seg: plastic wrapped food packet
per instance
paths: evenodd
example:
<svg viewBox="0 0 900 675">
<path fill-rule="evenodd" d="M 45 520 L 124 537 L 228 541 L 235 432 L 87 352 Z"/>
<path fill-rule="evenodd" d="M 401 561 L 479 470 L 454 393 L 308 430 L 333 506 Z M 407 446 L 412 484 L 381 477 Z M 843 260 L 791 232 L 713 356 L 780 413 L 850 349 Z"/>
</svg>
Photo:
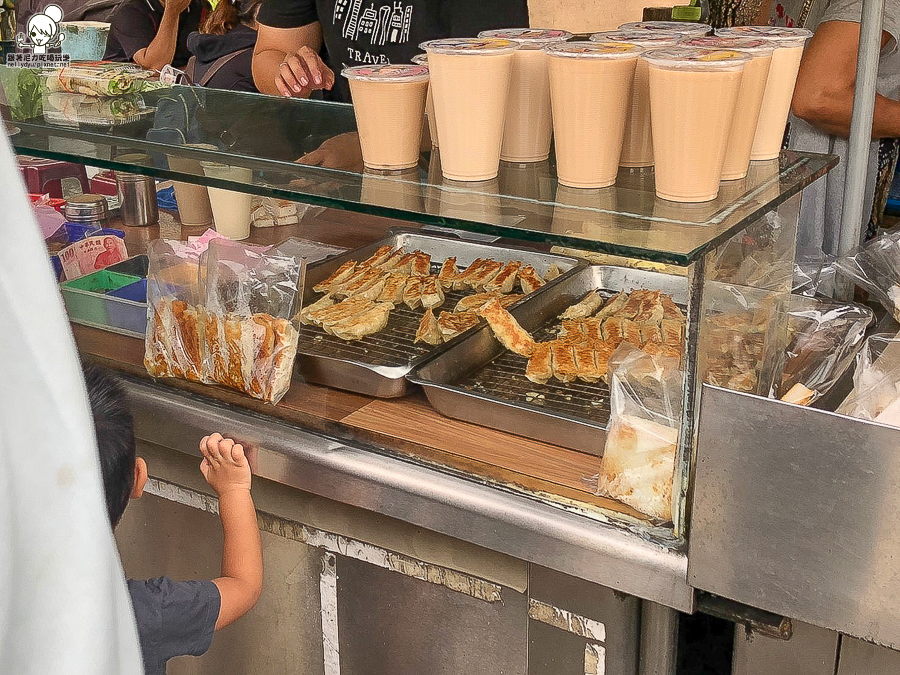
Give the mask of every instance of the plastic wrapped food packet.
<svg viewBox="0 0 900 675">
<path fill-rule="evenodd" d="M 843 414 L 900 427 L 900 339 L 897 335 L 885 334 L 876 334 L 867 338 L 857 357 L 857 363 L 854 375 L 854 387 L 836 412 Z"/>
<path fill-rule="evenodd" d="M 43 72 L 44 88 L 49 92 L 63 92 L 106 97 L 137 93 L 167 86 L 156 81 L 157 73 L 141 69 L 133 64 L 113 63 L 87 63 Z"/>
<path fill-rule="evenodd" d="M 203 327 L 201 303 L 202 297 L 200 279 L 200 251 L 176 241 L 154 240 L 148 247 L 149 266 L 147 282 L 148 319 L 145 340 L 144 366 L 152 377 L 176 377 L 198 382 L 203 381 L 201 348 Z"/>
<path fill-rule="evenodd" d="M 808 405 L 826 394 L 850 366 L 863 343 L 866 329 L 873 319 L 873 312 L 868 308 L 853 304 L 844 304 L 793 295 L 788 312 L 789 330 L 792 337 L 780 368 L 782 375 L 773 387 L 772 396 L 793 403 Z"/>
<path fill-rule="evenodd" d="M 210 241 L 206 262 L 203 357 L 205 381 L 223 385 L 242 391 L 267 402 L 277 403 L 289 389 L 299 334 L 299 318 L 302 297 L 298 290 L 303 284 L 304 263 L 289 257 L 224 240 Z"/>
<path fill-rule="evenodd" d="M 837 260 L 836 265 L 838 273 L 848 277 L 875 297 L 896 319 L 900 320 L 900 231 L 893 231 L 880 236 L 853 250 L 848 255 Z"/>
<path fill-rule="evenodd" d="M 610 357 L 611 419 L 598 479 L 598 494 L 618 500 L 661 522 L 671 521 L 671 505 L 676 453 L 682 413 L 684 375 L 677 358 L 650 355 L 625 343 Z"/>
</svg>

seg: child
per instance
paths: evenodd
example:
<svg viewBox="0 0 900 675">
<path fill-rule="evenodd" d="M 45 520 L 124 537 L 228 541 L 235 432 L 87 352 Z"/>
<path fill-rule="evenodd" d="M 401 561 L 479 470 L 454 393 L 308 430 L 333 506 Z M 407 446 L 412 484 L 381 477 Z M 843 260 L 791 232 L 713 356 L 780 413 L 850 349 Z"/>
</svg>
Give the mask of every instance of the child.
<svg viewBox="0 0 900 675">
<path fill-rule="evenodd" d="M 237 620 L 253 607 L 260 595 L 262 584 L 262 554 L 255 509 L 250 492 L 251 472 L 241 445 L 216 433 L 200 440 L 202 459 L 200 471 L 219 497 L 219 512 L 224 534 L 221 576 L 211 581 L 174 581 L 167 577 L 148 580 L 128 580 L 141 646 L 146 675 L 165 674 L 167 659 L 182 655 L 203 655 L 211 645 L 213 632 Z M 84 372 L 96 433 L 109 518 L 113 527 L 117 526 L 129 499 L 140 498 L 148 476 L 146 461 L 136 456 L 132 420 L 121 385 L 111 376 L 96 366 L 84 364 Z"/>
</svg>

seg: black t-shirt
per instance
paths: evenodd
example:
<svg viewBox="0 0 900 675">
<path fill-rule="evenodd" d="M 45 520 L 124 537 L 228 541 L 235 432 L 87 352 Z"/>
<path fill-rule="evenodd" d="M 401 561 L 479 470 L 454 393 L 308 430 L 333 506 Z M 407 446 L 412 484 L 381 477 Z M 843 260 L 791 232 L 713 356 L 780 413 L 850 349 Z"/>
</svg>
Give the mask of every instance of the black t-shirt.
<svg viewBox="0 0 900 675">
<path fill-rule="evenodd" d="M 148 580 L 128 580 L 127 584 L 134 612 L 143 659 L 145 675 L 164 675 L 166 671 L 166 662 L 173 657 L 186 655 L 199 656 L 205 653 L 210 647 L 221 607 L 221 597 L 217 587 L 212 581 L 174 581 L 167 576 Z"/>
<path fill-rule="evenodd" d="M 330 66 L 336 75 L 334 99 L 350 101 L 349 89 L 346 79 L 339 75 L 341 68 L 355 65 L 381 63 L 408 63 L 415 54 L 423 53 L 418 44 L 428 40 L 449 37 L 475 37 L 479 31 L 497 28 L 525 27 L 529 24 L 526 0 L 264 0 L 257 20 L 263 25 L 279 28 L 301 27 L 317 21 L 321 23 Z"/>
<path fill-rule="evenodd" d="M 104 60 L 123 62 L 131 62 L 135 54 L 149 45 L 155 37 L 163 17 L 163 7 L 158 0 L 125 0 L 116 10 L 110 18 L 110 27 Z M 191 55 L 187 46 L 187 38 L 190 33 L 199 30 L 201 20 L 202 6 L 201 0 L 192 0 L 188 8 L 180 14 L 175 54 L 171 65 L 177 68 L 183 68 Z"/>
</svg>

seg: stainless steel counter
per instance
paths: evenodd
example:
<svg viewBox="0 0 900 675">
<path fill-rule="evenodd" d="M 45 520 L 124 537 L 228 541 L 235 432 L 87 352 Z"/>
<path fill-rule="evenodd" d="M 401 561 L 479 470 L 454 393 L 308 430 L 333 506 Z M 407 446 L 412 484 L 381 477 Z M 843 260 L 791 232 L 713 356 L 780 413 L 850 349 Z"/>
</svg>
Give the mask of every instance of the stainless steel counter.
<svg viewBox="0 0 900 675">
<path fill-rule="evenodd" d="M 224 406 L 201 397 L 182 394 L 147 381 L 129 378 L 126 383 L 135 418 L 138 439 L 199 457 L 198 440 L 212 428 L 251 444 L 250 460 L 256 474 L 277 483 L 391 517 L 681 611 L 694 612 L 695 593 L 687 582 L 687 554 L 644 540 L 631 532 L 461 477 L 398 458 L 324 437 L 267 417 Z"/>
</svg>

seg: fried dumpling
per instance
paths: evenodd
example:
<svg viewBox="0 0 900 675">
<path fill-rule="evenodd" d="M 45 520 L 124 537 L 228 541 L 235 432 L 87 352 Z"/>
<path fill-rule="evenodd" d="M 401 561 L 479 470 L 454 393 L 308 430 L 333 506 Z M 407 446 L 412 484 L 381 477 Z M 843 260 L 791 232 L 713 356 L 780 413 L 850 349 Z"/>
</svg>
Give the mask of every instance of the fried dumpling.
<svg viewBox="0 0 900 675">
<path fill-rule="evenodd" d="M 538 384 L 545 384 L 553 375 L 551 347 L 552 343 L 549 342 L 535 343 L 533 352 L 526 367 L 525 374 L 527 379 Z"/>
<path fill-rule="evenodd" d="M 427 308 L 417 330 L 414 342 L 424 342 L 431 345 L 438 345 L 443 342 L 444 336 L 440 329 L 438 322 L 431 308 Z"/>
<path fill-rule="evenodd" d="M 504 308 L 496 298 L 480 308 L 477 313 L 488 321 L 495 336 L 506 348 L 515 353 L 524 356 L 530 356 L 534 348 L 534 341 L 529 333 L 523 329 L 512 315 Z"/>
</svg>

